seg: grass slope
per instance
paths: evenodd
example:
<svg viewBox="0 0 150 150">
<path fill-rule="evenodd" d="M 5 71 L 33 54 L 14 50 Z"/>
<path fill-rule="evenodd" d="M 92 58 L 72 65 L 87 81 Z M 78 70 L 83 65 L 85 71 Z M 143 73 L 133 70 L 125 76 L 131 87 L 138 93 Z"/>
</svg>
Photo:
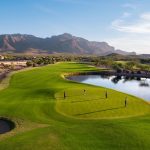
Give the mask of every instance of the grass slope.
<svg viewBox="0 0 150 150">
<path fill-rule="evenodd" d="M 52 65 L 14 74 L 11 79 L 9 87 L 0 91 L 0 116 L 8 117 L 16 122 L 17 128 L 13 131 L 4 135 L 0 135 L 0 150 L 76 150 L 98 150 L 102 149 L 106 150 L 115 149 L 113 150 L 122 149 L 134 149 L 138 150 L 145 149 L 150 150 L 150 109 L 148 104 L 142 100 L 129 95 L 129 105 L 124 109 L 124 98 L 127 94 L 120 93 L 112 90 L 108 90 L 108 100 L 104 98 L 105 89 L 103 88 L 73 82 L 65 80 L 60 75 L 67 72 L 73 72 L 92 71 L 97 69 L 82 64 L 68 63 L 60 63 L 58 64 Z M 64 101 L 63 96 L 64 89 L 68 96 Z M 86 95 L 83 95 L 83 89 L 87 90 Z"/>
</svg>

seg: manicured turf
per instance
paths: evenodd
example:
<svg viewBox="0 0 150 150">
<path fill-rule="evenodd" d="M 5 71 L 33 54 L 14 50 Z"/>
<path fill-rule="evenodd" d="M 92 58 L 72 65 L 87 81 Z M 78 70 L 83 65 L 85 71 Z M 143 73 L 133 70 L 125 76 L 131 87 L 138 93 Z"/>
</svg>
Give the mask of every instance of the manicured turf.
<svg viewBox="0 0 150 150">
<path fill-rule="evenodd" d="M 5 135 L 0 135 L 0 150 L 98 150 L 102 149 L 106 150 L 129 149 L 129 150 L 134 149 L 138 150 L 145 149 L 150 150 L 150 106 L 142 100 L 128 95 L 128 103 L 126 109 L 124 106 L 124 100 L 127 95 L 112 90 L 108 90 L 108 99 L 105 98 L 105 93 L 106 89 L 89 85 L 82 84 L 62 79 L 62 73 L 89 71 L 97 70 L 94 68 L 83 64 L 69 63 L 60 63 L 58 64 L 52 65 L 14 74 L 11 79 L 9 87 L 0 91 L 0 116 L 7 117 L 15 121 L 17 126 L 15 130 Z M 67 98 L 63 98 L 64 90 L 66 93 Z M 86 89 L 86 94 L 84 95 L 83 89 Z"/>
<path fill-rule="evenodd" d="M 134 116 L 143 115 L 149 113 L 149 105 L 140 99 L 136 99 L 138 98 L 132 96 L 128 96 L 127 101 L 127 105 L 125 108 L 125 101 L 126 97 L 125 94 L 116 92 L 116 91 L 111 90 L 107 90 L 108 98 L 106 98 L 105 93 L 106 93 L 106 89 L 102 88 L 96 88 L 89 86 L 90 87 L 85 87 L 86 91 L 85 95 L 84 93 L 84 89 L 83 87 L 73 88 L 66 90 L 65 89 L 66 96 L 65 100 L 63 96 L 63 91 L 57 94 L 56 93 L 57 102 L 56 106 L 56 110 L 65 115 L 71 116 L 72 117 L 86 119 L 84 118 L 91 119 L 104 119 L 102 118 L 108 119 L 113 118 L 130 117 Z"/>
</svg>

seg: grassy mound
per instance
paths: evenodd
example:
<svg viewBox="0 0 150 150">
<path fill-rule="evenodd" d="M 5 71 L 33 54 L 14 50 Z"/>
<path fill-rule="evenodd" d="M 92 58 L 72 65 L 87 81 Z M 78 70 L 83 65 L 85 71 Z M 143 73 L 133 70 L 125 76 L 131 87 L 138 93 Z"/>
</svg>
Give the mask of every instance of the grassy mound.
<svg viewBox="0 0 150 150">
<path fill-rule="evenodd" d="M 112 90 L 108 90 L 108 99 L 104 99 L 105 93 L 105 89 L 64 80 L 61 76 L 63 73 L 89 71 L 96 71 L 95 68 L 83 64 L 69 63 L 58 63 L 60 64 L 51 65 L 13 74 L 10 81 L 9 87 L 6 88 L 0 91 L 0 116 L 9 118 L 16 123 L 16 129 L 5 135 L 0 135 L 0 150 L 42 150 L 95 150 L 104 149 L 104 150 L 131 149 L 142 150 L 140 149 L 149 150 L 150 148 L 150 125 L 149 127 L 150 120 L 149 105 L 142 100 L 128 95 L 129 101 L 127 108 L 124 108 L 124 99 L 127 95 Z M 63 91 L 66 91 L 67 96 L 65 100 L 63 98 Z M 86 89 L 86 95 L 83 94 L 83 89 Z"/>
</svg>

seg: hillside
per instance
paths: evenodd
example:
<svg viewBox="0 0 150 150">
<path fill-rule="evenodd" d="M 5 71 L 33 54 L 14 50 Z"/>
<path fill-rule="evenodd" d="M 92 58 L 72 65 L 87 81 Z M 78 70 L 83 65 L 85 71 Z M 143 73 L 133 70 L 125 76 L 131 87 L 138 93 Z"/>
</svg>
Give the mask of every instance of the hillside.
<svg viewBox="0 0 150 150">
<path fill-rule="evenodd" d="M 37 54 L 45 54 L 62 53 L 81 54 L 88 54 L 103 55 L 107 55 L 113 53 L 118 53 L 124 55 L 135 55 L 135 53 L 130 53 L 120 50 L 115 50 L 115 48 L 111 46 L 107 43 L 105 42 L 101 42 L 89 41 L 85 39 L 78 37 L 72 36 L 71 34 L 65 33 L 64 34 L 56 36 L 53 36 L 49 38 L 42 38 L 36 37 L 32 35 L 18 34 L 12 34 L 0 35 L 0 53 L 18 53 Z"/>
</svg>

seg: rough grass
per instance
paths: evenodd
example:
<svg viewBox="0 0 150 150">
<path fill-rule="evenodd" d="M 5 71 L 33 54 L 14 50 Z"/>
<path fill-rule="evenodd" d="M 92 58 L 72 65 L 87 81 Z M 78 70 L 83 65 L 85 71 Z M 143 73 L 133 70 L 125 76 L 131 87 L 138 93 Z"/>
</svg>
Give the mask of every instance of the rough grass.
<svg viewBox="0 0 150 150">
<path fill-rule="evenodd" d="M 129 101 L 127 108 L 124 108 L 124 98 L 127 94 L 120 93 L 112 90 L 108 90 L 108 97 L 107 101 L 104 97 L 105 89 L 64 80 L 60 75 L 67 72 L 74 72 L 91 71 L 96 70 L 95 68 L 81 64 L 71 63 L 60 63 L 57 64 L 17 73 L 12 75 L 9 87 L 0 91 L 0 116 L 11 118 L 17 124 L 17 128 L 13 131 L 5 135 L 0 135 L 0 150 L 98 150 L 102 149 L 107 150 L 134 149 L 138 150 L 145 149 L 150 150 L 150 120 L 149 105 L 142 100 L 128 95 Z M 65 101 L 62 97 L 64 89 L 68 96 Z M 87 90 L 86 95 L 83 95 L 83 89 Z M 112 109 L 115 108 L 122 107 L 121 109 Z M 99 112 L 93 112 L 95 111 L 101 111 Z"/>
</svg>

